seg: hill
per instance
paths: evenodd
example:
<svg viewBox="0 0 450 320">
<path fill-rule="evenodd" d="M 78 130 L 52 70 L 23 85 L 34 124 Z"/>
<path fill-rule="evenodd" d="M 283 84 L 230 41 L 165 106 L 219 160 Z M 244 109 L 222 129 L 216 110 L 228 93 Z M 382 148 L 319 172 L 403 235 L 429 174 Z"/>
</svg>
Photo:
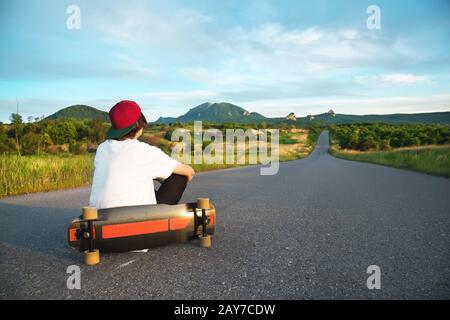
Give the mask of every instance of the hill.
<svg viewBox="0 0 450 320">
<path fill-rule="evenodd" d="M 99 110 L 93 107 L 85 105 L 73 105 L 60 110 L 44 119 L 54 120 L 55 119 L 96 119 L 105 121 L 109 121 L 108 113 L 104 111 Z"/>
<path fill-rule="evenodd" d="M 258 113 L 254 112 L 249 112 L 241 107 L 228 103 L 223 102 L 219 103 L 212 103 L 206 102 L 191 109 L 185 114 L 176 118 L 171 117 L 167 118 L 161 117 L 155 122 L 160 123 L 187 122 L 191 122 L 197 120 L 212 122 L 226 122 L 249 123 L 256 123 L 269 120 L 269 119 Z"/>
</svg>

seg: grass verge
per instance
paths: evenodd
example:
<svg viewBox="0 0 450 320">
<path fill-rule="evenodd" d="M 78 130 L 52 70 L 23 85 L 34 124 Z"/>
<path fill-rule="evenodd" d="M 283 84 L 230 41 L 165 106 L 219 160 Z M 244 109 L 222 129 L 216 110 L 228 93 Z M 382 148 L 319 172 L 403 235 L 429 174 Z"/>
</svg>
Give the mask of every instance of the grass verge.
<svg viewBox="0 0 450 320">
<path fill-rule="evenodd" d="M 393 167 L 407 169 L 440 176 L 450 177 L 450 147 L 431 147 L 427 148 L 423 147 L 421 148 L 406 150 L 380 151 L 359 152 L 351 151 L 351 152 L 339 150 L 332 148 L 330 150 L 331 154 L 339 158 L 350 160 L 361 161 L 385 165 Z"/>
<path fill-rule="evenodd" d="M 84 186 L 91 182 L 93 170 L 93 154 L 75 155 L 57 155 L 23 156 L 2 154 L 0 158 L 0 197 L 53 190 Z"/>
</svg>

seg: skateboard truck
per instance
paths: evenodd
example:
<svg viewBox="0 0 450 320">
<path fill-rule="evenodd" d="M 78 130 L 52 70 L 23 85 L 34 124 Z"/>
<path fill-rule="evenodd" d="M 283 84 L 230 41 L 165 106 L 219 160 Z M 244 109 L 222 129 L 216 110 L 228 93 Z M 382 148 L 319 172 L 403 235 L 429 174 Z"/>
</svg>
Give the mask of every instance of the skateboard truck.
<svg viewBox="0 0 450 320">
<path fill-rule="evenodd" d="M 88 227 L 87 230 L 80 230 L 81 236 L 89 241 L 88 244 L 88 249 L 84 253 L 84 263 L 87 265 L 94 265 L 99 263 L 100 259 L 99 250 L 94 248 L 94 237 L 95 231 L 93 223 L 94 220 L 98 219 L 98 213 L 96 207 L 83 207 L 82 214 L 83 219 L 87 222 Z"/>
<path fill-rule="evenodd" d="M 199 238 L 199 242 L 201 247 L 207 248 L 211 247 L 211 236 L 206 234 L 206 227 L 209 222 L 207 217 L 206 214 L 206 210 L 210 209 L 210 203 L 209 198 L 199 198 L 197 201 L 197 209 L 201 209 L 202 213 L 201 220 L 202 230 L 202 234 Z M 196 222 L 195 234 L 197 234 L 198 222 Z M 197 216 L 196 211 L 195 209 L 194 212 L 195 216 L 195 221 L 197 221 Z"/>
</svg>

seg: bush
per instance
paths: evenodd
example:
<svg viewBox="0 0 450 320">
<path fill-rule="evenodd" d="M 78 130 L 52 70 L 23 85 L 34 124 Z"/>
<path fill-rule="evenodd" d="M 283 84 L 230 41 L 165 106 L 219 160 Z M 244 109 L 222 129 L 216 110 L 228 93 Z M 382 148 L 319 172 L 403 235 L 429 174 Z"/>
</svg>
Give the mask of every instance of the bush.
<svg viewBox="0 0 450 320">
<path fill-rule="evenodd" d="M 73 121 L 69 120 L 64 120 L 62 121 L 53 121 L 48 123 L 45 131 L 50 137 L 53 142 L 58 145 L 67 144 L 71 143 L 73 141 L 77 138 L 77 130 L 75 125 Z"/>
<path fill-rule="evenodd" d="M 48 134 L 40 134 L 32 132 L 29 132 L 23 136 L 21 140 L 22 148 L 22 152 L 25 154 L 36 154 L 34 153 L 40 154 L 51 142 L 50 138 Z"/>
<path fill-rule="evenodd" d="M 336 125 L 330 126 L 331 136 L 341 149 L 352 149 L 364 151 L 372 149 L 375 150 L 388 150 L 392 148 L 405 147 L 417 145 L 442 144 L 450 143 L 450 134 L 449 126 L 442 125 L 422 124 L 413 124 L 393 125 L 376 123 L 378 124 L 364 124 Z"/>
<path fill-rule="evenodd" d="M 7 134 L 5 133 L 0 133 L 0 153 L 4 153 L 8 152 L 15 151 L 15 142 L 13 139 L 9 138 Z"/>
<path fill-rule="evenodd" d="M 86 139 L 83 140 L 74 142 L 69 145 L 69 150 L 72 154 L 76 154 L 77 155 L 86 153 L 88 149 L 88 147 Z"/>
<path fill-rule="evenodd" d="M 101 142 L 106 139 L 106 128 L 104 124 L 101 120 L 91 120 L 89 122 L 88 137 L 90 141 L 97 143 Z"/>
</svg>

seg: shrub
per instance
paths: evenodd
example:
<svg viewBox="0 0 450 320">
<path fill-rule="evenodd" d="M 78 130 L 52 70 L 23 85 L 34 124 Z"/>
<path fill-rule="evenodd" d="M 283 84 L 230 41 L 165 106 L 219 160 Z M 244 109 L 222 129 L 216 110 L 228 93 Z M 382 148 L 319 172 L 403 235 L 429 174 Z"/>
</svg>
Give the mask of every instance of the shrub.
<svg viewBox="0 0 450 320">
<path fill-rule="evenodd" d="M 66 144 L 70 143 L 77 138 L 77 132 L 75 124 L 69 120 L 65 120 L 63 121 L 52 121 L 48 123 L 46 128 L 46 132 L 54 143 L 59 145 Z"/>
<path fill-rule="evenodd" d="M 371 149 L 388 150 L 393 147 L 394 148 L 418 145 L 441 144 L 450 143 L 450 131 L 449 126 L 428 124 L 409 124 L 395 125 L 376 123 L 378 124 L 362 124 L 340 125 L 329 126 L 333 138 L 340 148 L 346 148 L 364 151 Z"/>
</svg>

